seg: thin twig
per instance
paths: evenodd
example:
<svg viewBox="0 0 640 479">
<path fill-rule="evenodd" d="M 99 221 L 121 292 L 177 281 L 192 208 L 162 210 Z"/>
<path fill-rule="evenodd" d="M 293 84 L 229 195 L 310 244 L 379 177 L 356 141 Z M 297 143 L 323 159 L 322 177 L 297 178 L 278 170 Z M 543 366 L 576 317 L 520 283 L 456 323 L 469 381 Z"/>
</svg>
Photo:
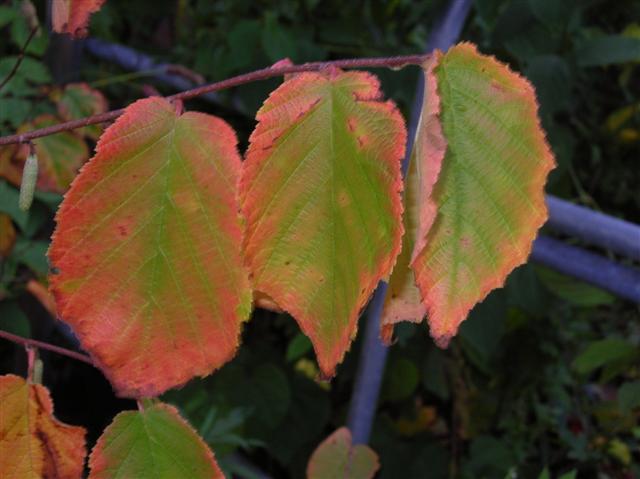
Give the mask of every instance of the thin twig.
<svg viewBox="0 0 640 479">
<path fill-rule="evenodd" d="M 33 347 L 48 350 L 86 363 L 95 367 L 96 366 L 90 357 L 84 354 L 72 351 L 68 349 L 53 345 L 48 343 L 26 338 L 0 330 L 0 338 L 3 338 L 26 347 Z"/>
<path fill-rule="evenodd" d="M 16 73 L 25 56 L 26 49 L 27 49 L 32 39 L 33 39 L 39 28 L 37 25 L 36 27 L 32 29 L 20 52 L 16 61 L 12 69 L 9 73 L 0 84 L 0 91 L 7 84 Z"/>
<path fill-rule="evenodd" d="M 208 93 L 238 86 L 244 84 L 289 74 L 322 70 L 330 67 L 343 68 L 376 68 L 380 67 L 393 68 L 400 68 L 410 65 L 421 65 L 430 55 L 415 55 L 375 58 L 349 59 L 324 62 L 314 62 L 297 65 L 289 65 L 278 67 L 269 67 L 233 77 L 228 79 L 188 90 L 166 97 L 169 101 L 191 99 Z M 124 109 L 116 110 L 35 130 L 18 135 L 0 137 L 0 145 L 6 145 L 19 143 L 54 134 L 59 132 L 72 130 L 94 124 L 107 122 L 115 119 L 123 113 Z"/>
</svg>

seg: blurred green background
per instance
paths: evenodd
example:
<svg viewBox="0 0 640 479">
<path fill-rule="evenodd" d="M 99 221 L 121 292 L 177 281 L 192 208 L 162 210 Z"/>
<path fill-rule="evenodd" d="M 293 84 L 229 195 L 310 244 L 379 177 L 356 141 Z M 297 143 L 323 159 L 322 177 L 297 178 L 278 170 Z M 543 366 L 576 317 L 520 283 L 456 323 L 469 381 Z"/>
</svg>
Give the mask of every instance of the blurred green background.
<svg viewBox="0 0 640 479">
<path fill-rule="evenodd" d="M 505 287 L 494 292 L 472 312 L 448 350 L 436 349 L 424 325 L 401 325 L 389 356 L 371 442 L 382 462 L 379 478 L 640 478 L 640 307 L 533 263 L 514 270 Z M 640 223 L 640 2 L 636 0 L 475 0 L 462 35 L 530 79 L 537 89 L 541 119 L 559 164 L 548 184 L 548 192 L 631 222 Z M 296 62 L 366 56 L 420 53 L 446 1 L 250 1 L 168 0 L 142 1 L 111 0 L 91 19 L 91 36 L 138 49 L 159 61 L 183 65 L 212 81 L 270 65 L 286 56 Z M 257 310 L 245 329 L 238 357 L 214 375 L 167 394 L 165 398 L 179 407 L 214 450 L 226 472 L 252 477 L 236 459 L 240 456 L 275 478 L 301 478 L 311 451 L 330 432 L 344 424 L 354 379 L 361 337 L 354 344 L 331 384 L 317 381 L 317 368 L 311 346 L 290 317 Z M 29 216 L 17 210 L 17 190 L 10 182 L 8 160 L 0 150 L 0 329 L 68 346 L 72 345 L 38 296 L 46 282 L 47 264 L 45 254 L 60 194 L 40 192 Z M 112 109 L 144 96 L 150 84 L 166 95 L 174 92 L 153 81 L 154 70 L 130 74 L 109 63 L 48 46 L 60 41 L 43 32 L 31 44 L 19 72 L 0 93 L 0 134 L 10 134 L 40 114 L 57 114 L 59 100 L 51 84 L 80 80 L 103 92 Z M 63 421 L 88 426 L 93 441 L 117 411 L 132 404 L 114 398 L 107 383 L 91 368 L 45 352 L 44 383 L 52 389 L 58 415 Z M 225 116 L 239 132 L 242 151 L 254 124 L 255 111 L 280 80 L 270 80 L 219 93 L 216 105 L 195 100 L 185 106 Z M 0 0 L 0 79 L 10 71 L 34 20 L 18 0 Z M 418 77 L 416 67 L 396 72 L 376 69 L 385 91 L 408 117 Z M 24 371 L 24 352 L 6 341 L 0 341 L 0 373 Z M 39 22 L 46 24 L 46 2 L 34 1 Z"/>
</svg>

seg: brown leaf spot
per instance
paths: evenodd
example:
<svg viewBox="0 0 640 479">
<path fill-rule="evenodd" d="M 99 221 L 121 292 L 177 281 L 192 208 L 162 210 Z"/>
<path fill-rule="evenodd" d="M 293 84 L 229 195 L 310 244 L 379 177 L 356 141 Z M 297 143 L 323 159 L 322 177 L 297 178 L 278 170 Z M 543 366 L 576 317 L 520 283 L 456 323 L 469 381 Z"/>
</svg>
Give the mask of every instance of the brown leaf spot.
<svg viewBox="0 0 640 479">
<path fill-rule="evenodd" d="M 337 201 L 338 199 L 338 204 L 343 207 L 347 206 L 350 202 L 350 198 L 348 194 L 345 190 L 343 190 L 338 193 Z"/>
</svg>

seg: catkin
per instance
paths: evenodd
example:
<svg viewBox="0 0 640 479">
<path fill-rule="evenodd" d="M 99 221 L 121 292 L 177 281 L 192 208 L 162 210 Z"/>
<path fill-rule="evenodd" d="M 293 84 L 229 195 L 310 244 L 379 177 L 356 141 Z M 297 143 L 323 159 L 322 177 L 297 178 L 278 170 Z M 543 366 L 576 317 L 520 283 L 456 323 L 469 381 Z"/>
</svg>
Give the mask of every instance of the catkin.
<svg viewBox="0 0 640 479">
<path fill-rule="evenodd" d="M 37 156 L 34 154 L 28 156 L 24 164 L 22 177 L 19 196 L 19 208 L 23 211 L 29 210 L 33 201 L 34 194 L 37 180 L 38 170 L 38 161 Z"/>
</svg>

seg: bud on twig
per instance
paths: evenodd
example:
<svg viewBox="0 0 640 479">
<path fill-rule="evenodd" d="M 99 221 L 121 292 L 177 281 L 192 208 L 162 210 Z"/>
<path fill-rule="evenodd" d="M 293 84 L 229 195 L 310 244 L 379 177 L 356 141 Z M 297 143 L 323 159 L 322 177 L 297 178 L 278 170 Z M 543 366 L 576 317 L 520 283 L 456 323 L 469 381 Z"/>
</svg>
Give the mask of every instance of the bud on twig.
<svg viewBox="0 0 640 479">
<path fill-rule="evenodd" d="M 25 162 L 23 170 L 19 196 L 19 208 L 23 211 L 28 211 L 32 204 L 37 180 L 38 170 L 38 160 L 36 155 L 32 148 L 32 150 Z"/>
</svg>

